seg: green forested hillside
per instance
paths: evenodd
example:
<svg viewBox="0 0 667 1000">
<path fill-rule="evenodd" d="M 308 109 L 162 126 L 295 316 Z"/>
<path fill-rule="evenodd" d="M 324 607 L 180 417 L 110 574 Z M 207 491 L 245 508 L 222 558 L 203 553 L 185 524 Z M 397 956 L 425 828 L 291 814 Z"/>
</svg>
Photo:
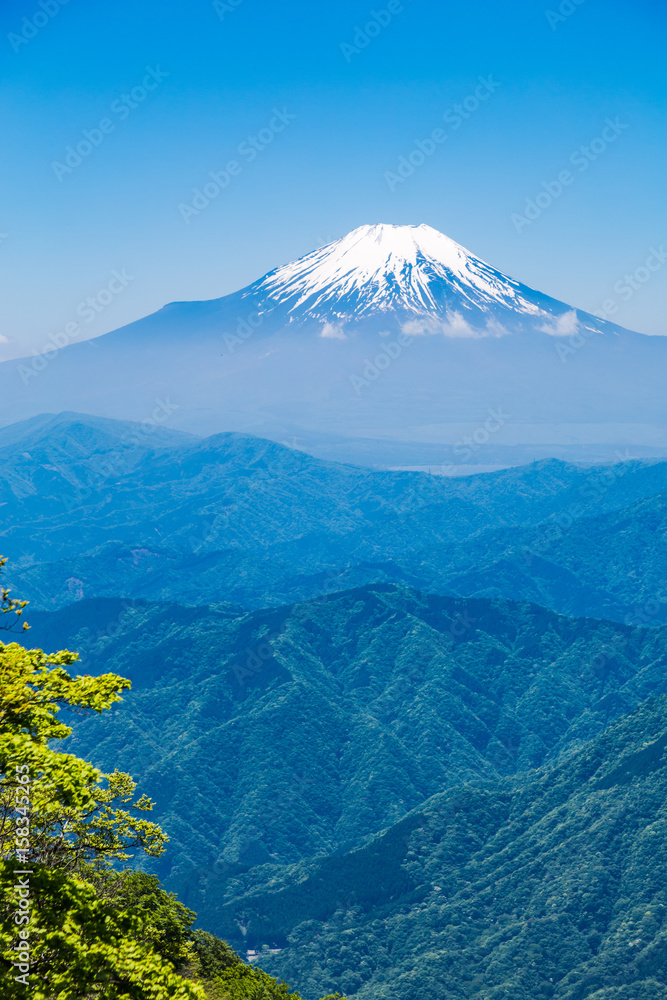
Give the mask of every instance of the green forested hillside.
<svg viewBox="0 0 667 1000">
<path fill-rule="evenodd" d="M 156 803 L 155 816 L 170 838 L 166 854 L 143 863 L 197 913 L 200 923 L 312 1000 L 327 990 L 371 1000 L 667 1000 L 667 898 L 664 887 L 667 676 L 665 509 L 667 462 L 586 469 L 553 462 L 463 479 L 372 471 L 326 463 L 280 445 L 231 434 L 199 441 L 167 431 L 67 415 L 0 431 L 0 499 L 3 546 L 14 558 L 11 581 L 16 593 L 33 599 L 24 645 L 78 650 L 86 676 L 114 672 L 130 678 L 133 687 L 110 713 L 83 718 L 73 712 L 67 749 L 107 771 L 122 767 Z M 234 959 L 230 976 L 209 991 L 212 1000 L 283 995 L 286 990 Z"/>
<path fill-rule="evenodd" d="M 223 941 L 206 932 L 191 929 L 197 915 L 164 890 L 157 879 L 134 867 L 164 852 L 165 833 L 147 817 L 154 805 L 146 795 L 138 793 L 131 775 L 115 768 L 105 774 L 87 761 L 61 749 L 71 730 L 62 720 L 63 708 L 79 715 L 107 712 L 129 686 L 128 680 L 112 673 L 96 677 L 69 672 L 78 657 L 70 651 L 50 653 L 0 641 L 0 962 L 0 993 L 4 1000 L 134 1000 L 300 1000 L 299 995 L 258 968 L 251 968 Z M 0 587 L 0 632 L 16 634 L 25 604 Z"/>
<path fill-rule="evenodd" d="M 82 602 L 52 614 L 32 614 L 30 640 L 52 648 L 64 645 L 81 650 L 85 669 L 95 674 L 112 668 L 131 679 L 134 688 L 109 717 L 76 722 L 72 748 L 105 768 L 112 762 L 132 772 L 158 804 L 157 816 L 171 838 L 167 862 L 160 871 L 210 930 L 216 931 L 220 903 L 255 866 L 288 864 L 355 848 L 441 790 L 465 782 L 525 772 L 580 745 L 652 693 L 667 692 L 667 638 L 664 629 L 637 629 L 611 623 L 562 617 L 535 606 L 501 601 L 446 599 L 380 584 L 294 606 L 249 613 L 227 606 L 197 608 L 102 601 Z"/>
<path fill-rule="evenodd" d="M 436 796 L 370 844 L 350 855 L 298 866 L 278 876 L 266 869 L 266 886 L 228 902 L 224 912 L 229 930 L 242 918 L 248 935 L 267 940 L 281 935 L 287 945 L 279 955 L 262 957 L 262 967 L 295 981 L 310 999 L 322 983 L 346 989 L 358 1000 L 537 1000 L 665 1000 L 667 989 L 667 699 L 652 700 L 557 765 L 522 777 L 468 784 Z"/>
<path fill-rule="evenodd" d="M 185 601 L 198 604 L 222 600 L 256 608 L 305 600 L 319 594 L 377 582 L 391 582 L 444 593 L 534 600 L 561 612 L 652 623 L 667 621 L 664 581 L 663 507 L 667 481 L 667 463 L 624 462 L 612 467 L 583 468 L 556 461 L 459 479 L 415 473 L 378 472 L 326 462 L 268 441 L 226 433 L 202 440 L 170 432 L 158 422 L 144 426 L 70 415 L 5 428 L 0 435 L 0 539 L 10 562 L 8 581 L 37 607 L 53 609 L 80 599 L 101 596 Z M 635 573 L 633 559 L 646 554 L 646 573 Z"/>
<path fill-rule="evenodd" d="M 620 509 L 582 518 L 568 525 L 548 522 L 512 535 L 506 529 L 507 549 L 500 559 L 496 558 L 502 531 L 490 543 L 484 538 L 470 542 L 479 564 L 462 574 L 448 577 L 448 586 L 456 592 L 533 601 L 569 614 L 586 614 L 626 621 L 630 624 L 653 624 L 664 620 L 667 597 L 667 492 L 642 499 Z"/>
</svg>

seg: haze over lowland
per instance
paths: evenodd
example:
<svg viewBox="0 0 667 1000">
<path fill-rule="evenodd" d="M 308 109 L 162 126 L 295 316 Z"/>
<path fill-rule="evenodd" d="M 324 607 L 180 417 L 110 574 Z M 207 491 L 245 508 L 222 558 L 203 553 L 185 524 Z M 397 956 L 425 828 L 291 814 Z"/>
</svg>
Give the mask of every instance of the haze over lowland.
<svg viewBox="0 0 667 1000">
<path fill-rule="evenodd" d="M 546 456 L 609 460 L 667 453 L 666 408 L 662 374 L 667 357 L 667 339 L 631 332 L 532 289 L 497 270 L 430 226 L 364 225 L 343 238 L 275 270 L 235 294 L 204 302 L 174 302 L 152 315 L 92 341 L 80 343 L 65 333 L 47 354 L 0 365 L 0 419 L 6 422 L 64 408 L 122 419 L 169 421 L 169 426 L 202 433 L 233 430 L 283 440 L 322 455 L 372 463 L 433 465 L 446 459 L 513 463 Z"/>
</svg>

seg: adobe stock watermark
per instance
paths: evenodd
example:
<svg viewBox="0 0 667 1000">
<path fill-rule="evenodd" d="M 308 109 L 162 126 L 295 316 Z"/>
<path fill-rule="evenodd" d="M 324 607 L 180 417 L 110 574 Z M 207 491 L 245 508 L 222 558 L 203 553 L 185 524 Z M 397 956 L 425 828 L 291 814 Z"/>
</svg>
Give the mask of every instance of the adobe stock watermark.
<svg viewBox="0 0 667 1000">
<path fill-rule="evenodd" d="M 542 190 L 536 194 L 534 198 L 526 198 L 523 216 L 519 213 L 512 213 L 510 220 L 519 234 L 534 223 L 553 203 L 561 197 L 565 190 L 573 184 L 577 175 L 568 169 L 562 169 L 555 180 L 541 182 Z M 616 117 L 615 119 L 607 118 L 600 135 L 587 144 L 579 146 L 569 157 L 570 164 L 577 169 L 579 173 L 583 173 L 601 156 L 605 153 L 608 149 L 629 126 Z"/>
<path fill-rule="evenodd" d="M 122 271 L 112 270 L 110 281 L 93 295 L 87 297 L 78 304 L 75 311 L 78 319 L 67 322 L 61 330 L 50 334 L 47 340 L 40 350 L 32 349 L 33 359 L 28 363 L 28 359 L 22 359 L 22 363 L 18 364 L 16 370 L 24 385 L 28 384 L 31 378 L 42 372 L 61 350 L 77 339 L 81 334 L 85 325 L 92 323 L 127 287 L 134 279 L 123 267 Z"/>
<path fill-rule="evenodd" d="M 633 626 L 644 627 L 649 627 L 657 616 L 664 617 L 667 603 L 667 581 L 663 581 L 654 595 L 641 603 L 634 606 L 633 610 L 624 617 L 624 624 Z"/>
<path fill-rule="evenodd" d="M 413 149 L 407 154 L 399 157 L 395 171 L 385 171 L 384 178 L 389 188 L 393 192 L 420 168 L 448 139 L 450 132 L 456 132 L 502 85 L 493 79 L 492 75 L 485 77 L 479 77 L 477 87 L 460 102 L 453 105 L 444 112 L 443 119 L 449 130 L 439 127 L 435 128 L 426 138 L 416 140 Z"/>
<path fill-rule="evenodd" d="M 30 17 L 26 16 L 22 17 L 20 33 L 11 32 L 6 36 L 15 54 L 19 52 L 21 48 L 35 38 L 43 28 L 47 26 L 50 22 L 59 12 L 62 6 L 69 4 L 70 0 L 38 0 L 37 9 Z"/>
<path fill-rule="evenodd" d="M 281 637 L 279 632 L 269 632 L 252 645 L 245 649 L 245 662 L 238 662 L 233 665 L 232 670 L 235 678 L 240 687 L 245 687 L 248 679 L 254 676 L 270 663 L 274 662 L 275 652 L 272 643 Z"/>
<path fill-rule="evenodd" d="M 387 370 L 397 358 L 401 356 L 405 347 L 410 346 L 414 341 L 414 336 L 407 333 L 401 333 L 394 341 L 384 344 L 380 352 L 372 359 L 365 359 L 361 375 L 353 374 L 348 376 L 356 395 L 360 396 L 364 389 L 368 387 L 379 378 L 383 371 Z"/>
<path fill-rule="evenodd" d="M 651 280 L 654 274 L 662 269 L 667 261 L 667 253 L 662 245 L 658 248 L 650 247 L 648 257 L 631 273 L 627 273 L 613 284 L 613 289 L 623 303 L 629 302 L 634 296 L 639 291 Z M 600 318 L 605 320 L 615 315 L 619 307 L 617 300 L 611 298 L 604 301 L 600 310 L 594 314 Z"/>
<path fill-rule="evenodd" d="M 594 504 L 600 500 L 623 473 L 622 463 L 637 460 L 626 448 L 626 452 L 615 451 L 614 460 L 616 464 L 592 471 L 578 490 L 581 501 L 575 501 L 551 518 L 534 527 L 535 539 L 530 546 L 524 545 L 521 550 L 525 563 L 531 567 L 535 558 L 542 558 L 554 544 L 562 540 L 573 526 L 583 518 L 589 516 Z"/>
<path fill-rule="evenodd" d="M 121 633 L 123 624 L 126 618 L 136 610 L 137 606 L 137 602 L 131 599 L 124 599 L 118 612 L 103 628 L 99 628 L 94 631 L 89 633 L 87 637 L 77 642 L 79 652 L 93 649 L 97 642 L 107 639 L 112 639 Z"/>
<path fill-rule="evenodd" d="M 453 447 L 454 454 L 459 458 L 461 464 L 467 463 L 488 443 L 492 436 L 499 432 L 512 418 L 509 413 L 505 413 L 502 406 L 487 410 L 488 415 L 472 433 L 463 436 Z M 449 469 L 457 467 L 453 465 L 446 465 L 442 467 L 445 476 Z"/>
<path fill-rule="evenodd" d="M 667 262 L 667 252 L 662 244 L 659 248 L 651 247 L 645 261 L 631 272 L 614 282 L 613 289 L 623 304 L 629 302 L 652 278 L 654 274 L 662 269 Z M 577 331 L 563 339 L 557 338 L 554 347 L 562 363 L 566 363 L 571 357 L 600 332 L 591 328 L 578 325 Z M 595 311 L 594 315 L 603 320 L 610 321 L 617 313 L 620 307 L 618 299 L 609 297 L 603 302 L 601 309 Z"/>
<path fill-rule="evenodd" d="M 101 118 L 96 127 L 82 130 L 82 138 L 74 145 L 68 145 L 65 149 L 65 154 L 62 161 L 53 161 L 51 166 L 58 181 L 62 182 L 65 176 L 70 174 L 102 144 L 107 136 L 114 132 L 119 121 L 123 121 L 153 93 L 169 74 L 158 67 L 146 66 L 146 73 L 141 82 L 112 102 L 110 106 L 110 113 L 116 117 L 118 122 L 107 116 Z"/>
<path fill-rule="evenodd" d="M 474 629 L 476 624 L 479 619 L 470 615 L 467 604 L 463 612 L 457 612 L 452 619 L 449 631 L 450 637 L 454 640 L 462 640 Z"/>
<path fill-rule="evenodd" d="M 235 11 L 245 0 L 213 0 L 213 7 L 219 17 L 220 21 L 224 21 L 226 15 Z"/>
<path fill-rule="evenodd" d="M 545 12 L 545 16 L 552 30 L 555 31 L 558 26 L 568 20 L 586 0 L 562 0 L 556 10 L 549 9 Z"/>
<path fill-rule="evenodd" d="M 192 218 L 200 215 L 220 193 L 229 187 L 233 178 L 240 176 L 245 166 L 238 159 L 230 159 L 222 170 L 209 171 L 209 180 L 200 188 L 193 189 L 193 197 L 190 203 L 180 203 L 178 209 L 185 223 L 189 225 Z M 248 164 L 252 163 L 262 151 L 272 144 L 277 135 L 285 130 L 296 118 L 296 114 L 288 112 L 286 108 L 274 108 L 272 117 L 265 127 L 259 130 L 255 135 L 251 135 L 238 145 L 237 154 Z"/>
<path fill-rule="evenodd" d="M 13 979 L 24 986 L 29 987 L 31 959 L 30 932 L 29 928 L 32 905 L 30 879 L 33 869 L 29 866 L 34 859 L 31 840 L 31 824 L 32 804 L 31 797 L 32 781 L 29 764 L 15 765 L 15 776 L 14 821 L 15 833 L 14 844 L 16 861 L 24 867 L 12 871 L 12 875 L 17 879 L 14 886 L 16 908 L 13 915 L 13 921 L 16 927 L 17 941 L 13 948 L 17 960 L 13 962 L 16 973 Z"/>
<path fill-rule="evenodd" d="M 70 495 L 62 494 L 61 499 L 65 508 L 68 512 L 78 507 L 86 500 L 95 495 L 109 478 L 122 476 L 130 472 L 133 466 L 129 458 L 129 452 L 110 453 L 109 455 L 87 455 L 75 439 L 71 439 L 70 446 L 73 450 L 81 452 L 80 462 L 87 468 L 88 473 L 97 480 L 94 485 L 80 486 Z M 120 442 L 134 447 L 150 447 L 151 439 L 158 429 L 168 421 L 175 412 L 181 408 L 180 404 L 173 403 L 168 396 L 166 399 L 156 398 L 150 415 L 137 422 L 120 438 Z"/>
<path fill-rule="evenodd" d="M 512 415 L 505 411 L 503 404 L 487 409 L 487 414 L 471 432 L 464 435 L 451 446 L 457 461 L 445 461 L 438 465 L 429 465 L 429 471 L 421 476 L 406 510 L 415 511 L 417 499 L 420 506 L 441 500 L 442 496 L 441 488 L 436 485 L 440 477 L 451 478 L 461 475 L 461 467 L 470 463 L 479 464 L 480 453 L 489 443 L 493 437 L 512 421 Z"/>
<path fill-rule="evenodd" d="M 444 462 L 437 471 L 431 471 L 431 476 L 435 478 L 439 476 L 450 477 L 456 476 L 461 466 L 470 463 L 489 442 L 493 436 L 503 429 L 512 419 L 511 415 L 505 412 L 503 406 L 500 405 L 494 408 L 489 408 L 486 417 L 470 434 L 466 434 L 453 445 L 453 450 L 458 462 Z"/>
<path fill-rule="evenodd" d="M 230 355 L 234 353 L 238 347 L 246 343 L 261 326 L 264 320 L 258 311 L 249 313 L 246 317 L 237 317 L 237 325 L 235 333 L 224 333 L 223 338 L 227 350 Z"/>
<path fill-rule="evenodd" d="M 369 19 L 363 26 L 356 25 L 354 31 L 352 42 L 341 42 L 339 47 L 347 63 L 351 63 L 353 57 L 362 53 L 371 43 L 377 37 L 390 25 L 396 16 L 404 12 L 406 6 L 399 0 L 389 0 L 385 8 L 378 10 L 370 10 Z"/>
</svg>

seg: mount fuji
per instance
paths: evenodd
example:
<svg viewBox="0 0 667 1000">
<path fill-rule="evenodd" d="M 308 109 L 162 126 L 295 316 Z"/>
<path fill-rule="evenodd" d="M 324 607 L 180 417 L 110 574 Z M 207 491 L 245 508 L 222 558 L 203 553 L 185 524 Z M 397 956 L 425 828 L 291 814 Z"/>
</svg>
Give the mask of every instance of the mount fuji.
<svg viewBox="0 0 667 1000">
<path fill-rule="evenodd" d="M 362 319 L 390 314 L 419 317 L 427 322 L 435 317 L 445 322 L 442 329 L 455 336 L 467 329 L 474 335 L 503 332 L 502 321 L 516 323 L 519 317 L 540 317 L 545 321 L 552 318 L 549 301 L 557 314 L 561 304 L 544 298 L 493 268 L 438 231 L 426 225 L 416 227 L 376 225 L 363 226 L 341 239 L 294 262 L 278 268 L 248 288 L 246 294 L 261 301 L 263 310 L 279 309 L 289 322 L 320 321 L 327 324 L 333 318 L 353 325 Z"/>
<path fill-rule="evenodd" d="M 286 441 L 322 456 L 371 464 L 510 463 L 550 456 L 591 459 L 667 454 L 667 399 L 664 389 L 667 338 L 636 334 L 529 288 L 496 269 L 430 226 L 365 225 L 336 241 L 280 267 L 236 293 L 205 302 L 173 302 L 153 315 L 91 341 L 74 343 L 43 356 L 0 364 L 0 425 L 64 409 L 144 422 L 148 432 L 157 424 L 204 433 L 233 430 Z"/>
</svg>

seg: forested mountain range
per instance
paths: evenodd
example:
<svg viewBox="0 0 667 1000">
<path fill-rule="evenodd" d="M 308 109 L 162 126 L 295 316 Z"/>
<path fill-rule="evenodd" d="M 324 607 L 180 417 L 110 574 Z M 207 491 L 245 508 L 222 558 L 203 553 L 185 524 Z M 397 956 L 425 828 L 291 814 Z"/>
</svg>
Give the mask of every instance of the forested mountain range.
<svg viewBox="0 0 667 1000">
<path fill-rule="evenodd" d="M 10 558 L 9 582 L 37 607 L 53 609 L 79 599 L 100 596 L 176 600 L 199 604 L 222 600 L 252 608 L 302 601 L 319 594 L 377 582 L 389 582 L 460 596 L 494 596 L 533 601 L 562 612 L 647 624 L 667 621 L 665 527 L 667 463 L 627 460 L 612 466 L 583 467 L 550 460 L 523 467 L 461 478 L 419 473 L 376 471 L 322 461 L 274 442 L 228 433 L 201 440 L 155 425 L 144 426 L 67 414 L 24 422 L 0 431 L 1 546 Z"/>
<path fill-rule="evenodd" d="M 155 817 L 171 839 L 154 871 L 197 914 L 200 926 L 223 937 L 312 1000 L 328 989 L 358 1000 L 536 1000 L 667 1000 L 664 874 L 658 858 L 664 833 L 667 661 L 664 525 L 667 464 L 627 459 L 613 466 L 577 466 L 553 460 L 464 478 L 375 470 L 321 461 L 293 448 L 235 433 L 200 438 L 170 430 L 63 413 L 0 430 L 1 548 L 11 559 L 7 583 L 30 602 L 24 645 L 78 651 L 84 675 L 116 672 L 133 682 L 122 703 L 102 717 L 67 717 L 75 731 L 63 747 L 104 769 L 123 768 L 156 800 Z"/>
<path fill-rule="evenodd" d="M 64 646 L 80 650 L 84 671 L 96 674 L 114 668 L 130 678 L 134 687 L 111 717 L 77 724 L 72 748 L 109 768 L 112 761 L 131 769 L 158 804 L 158 817 L 172 838 L 167 883 L 195 893 L 192 869 L 205 868 L 231 876 L 259 864 L 284 864 L 354 848 L 447 786 L 529 771 L 599 734 L 608 723 L 656 692 L 667 692 L 667 642 L 664 629 L 639 629 L 607 622 L 567 618 L 529 604 L 431 596 L 378 584 L 292 606 L 247 613 L 227 605 L 202 607 L 102 600 L 80 602 L 55 613 L 31 614 L 31 640 L 52 648 Z M 215 924 L 208 898 L 196 900 L 196 908 Z"/>
<path fill-rule="evenodd" d="M 229 932 L 242 912 L 248 930 L 256 927 L 266 937 L 283 934 L 288 946 L 277 955 L 263 956 L 262 967 L 301 983 L 306 995 L 315 996 L 318 982 L 342 987 L 361 1000 L 540 1000 L 663 1000 L 667 995 L 667 874 L 663 846 L 667 821 L 667 699 L 652 699 L 554 767 L 544 767 L 528 775 L 454 788 L 434 796 L 368 845 L 351 854 L 293 867 L 279 879 L 267 868 L 264 886 L 256 886 L 224 907 Z"/>
</svg>

